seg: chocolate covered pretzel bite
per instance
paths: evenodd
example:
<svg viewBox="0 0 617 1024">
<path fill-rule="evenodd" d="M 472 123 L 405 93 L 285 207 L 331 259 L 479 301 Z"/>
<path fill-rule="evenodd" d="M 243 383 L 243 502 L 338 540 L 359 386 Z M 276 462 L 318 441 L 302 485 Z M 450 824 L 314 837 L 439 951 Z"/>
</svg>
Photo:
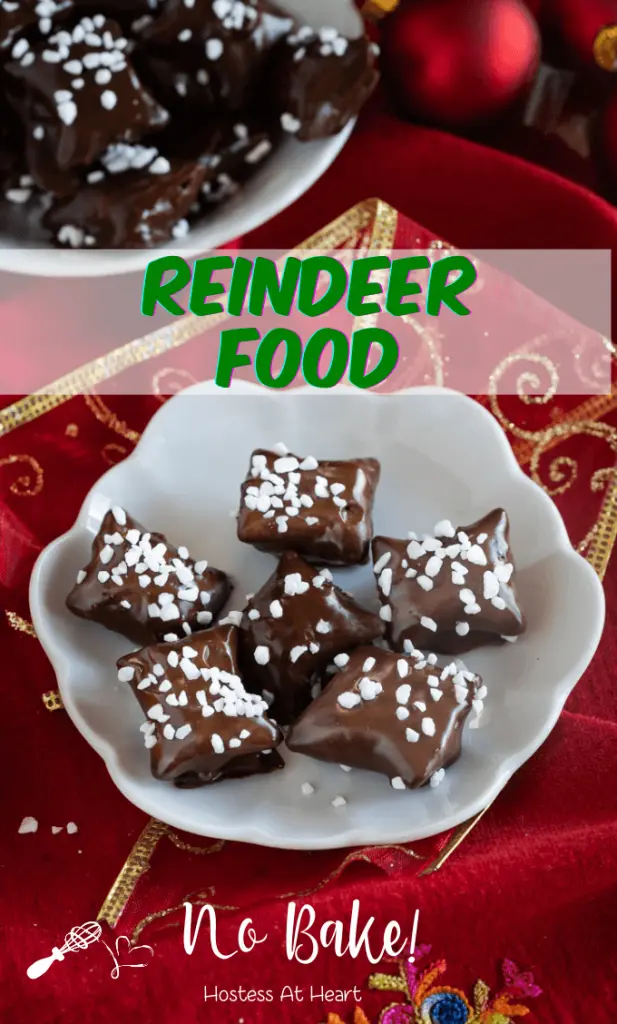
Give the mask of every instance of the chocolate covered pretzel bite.
<svg viewBox="0 0 617 1024">
<path fill-rule="evenodd" d="M 380 615 L 386 623 L 386 637 L 395 649 L 402 651 L 406 640 L 416 647 L 447 653 L 458 654 L 482 645 L 512 640 L 524 632 L 525 622 L 515 591 L 515 567 L 509 544 L 509 523 L 507 513 L 502 509 L 495 509 L 482 519 L 466 527 L 455 528 L 448 519 L 435 525 L 433 534 L 419 538 L 412 532 L 407 540 L 375 537 L 372 546 L 375 573 L 382 606 Z"/>
<path fill-rule="evenodd" d="M 92 557 L 87 566 L 78 573 L 77 580 L 66 601 L 68 609 L 81 618 L 97 622 L 142 646 L 161 640 L 172 641 L 200 630 L 211 624 L 223 606 L 232 589 L 231 581 L 225 573 L 209 566 L 206 560 L 193 561 L 185 547 L 174 547 L 162 534 L 149 532 L 120 507 L 113 507 L 106 514 L 92 545 Z"/>
<path fill-rule="evenodd" d="M 241 620 L 241 665 L 246 684 L 272 699 L 273 714 L 284 725 L 294 720 L 311 700 L 311 687 L 335 656 L 381 635 L 383 626 L 378 616 L 366 611 L 349 595 L 334 585 L 329 569 L 315 570 L 294 552 L 285 552 L 275 572 L 249 601 Z"/>
<path fill-rule="evenodd" d="M 274 451 L 259 449 L 252 453 L 249 472 L 242 486 L 238 528 L 238 539 L 267 552 L 278 553 L 292 549 L 315 564 L 351 565 L 367 561 L 373 529 L 372 516 L 374 496 L 380 475 L 380 464 L 374 459 L 327 460 L 319 461 L 311 456 L 304 458 L 289 453 L 283 444 Z"/>
<path fill-rule="evenodd" d="M 219 626 L 178 642 L 154 645 L 123 657 L 117 662 L 119 682 L 129 683 L 148 720 L 141 727 L 146 748 L 150 750 L 152 774 L 155 778 L 170 781 L 183 788 L 212 784 L 223 779 L 259 774 L 283 767 L 283 761 L 275 750 L 282 740 L 282 735 L 274 722 L 268 718 L 266 702 L 258 696 L 247 692 L 238 673 L 237 662 L 238 629 L 233 626 Z"/>
<path fill-rule="evenodd" d="M 482 713 L 486 690 L 479 677 L 452 664 L 441 671 L 433 655 L 430 662 L 417 651 L 406 657 L 377 647 L 365 646 L 337 659 L 341 669 L 290 729 L 286 742 L 292 751 L 351 768 L 361 768 L 387 775 L 394 789 L 417 788 L 428 783 L 435 787 L 443 780 L 445 769 L 460 756 L 463 725 L 473 708 L 476 718 Z"/>
</svg>

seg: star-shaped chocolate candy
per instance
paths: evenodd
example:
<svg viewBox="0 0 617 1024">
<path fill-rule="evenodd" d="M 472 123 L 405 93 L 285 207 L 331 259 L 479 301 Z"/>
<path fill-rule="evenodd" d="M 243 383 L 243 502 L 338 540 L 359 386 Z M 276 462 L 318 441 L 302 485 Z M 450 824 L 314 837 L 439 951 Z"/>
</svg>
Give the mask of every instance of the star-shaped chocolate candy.
<svg viewBox="0 0 617 1024">
<path fill-rule="evenodd" d="M 148 532 L 121 508 L 113 507 L 106 514 L 92 545 L 92 557 L 87 566 L 78 573 L 76 583 L 67 599 L 67 607 L 79 617 L 97 622 L 139 644 L 146 644 L 164 640 L 174 640 L 210 625 L 225 603 L 232 587 L 229 577 L 223 572 L 209 566 L 206 560 L 194 561 L 185 547 L 176 548 L 161 534 Z"/>
<path fill-rule="evenodd" d="M 293 19 L 276 6 L 263 0 L 191 0 L 167 0 L 161 14 L 144 27 L 142 36 L 150 52 L 158 48 L 193 77 L 198 73 L 212 83 L 215 96 L 227 107 L 236 110 L 250 106 L 254 98 L 255 85 L 264 73 L 267 61 L 277 42 L 288 34 L 294 25 Z"/>
<path fill-rule="evenodd" d="M 151 160 L 150 167 L 118 173 L 99 170 L 88 175 L 92 182 L 81 187 L 76 193 L 58 201 L 44 218 L 45 225 L 53 231 L 56 243 L 61 247 L 128 248 L 142 248 L 185 237 L 191 226 L 186 218 L 198 196 L 206 171 L 195 161 L 170 160 L 159 155 Z M 125 148 L 139 152 L 146 147 L 109 147 L 114 150 Z"/>
<path fill-rule="evenodd" d="M 481 714 L 486 691 L 479 677 L 453 664 L 442 670 L 436 664 L 436 657 L 425 658 L 417 651 L 410 657 L 375 647 L 365 646 L 355 650 L 319 696 L 290 729 L 286 743 L 291 750 L 325 761 L 378 772 L 388 776 L 394 789 L 417 788 L 428 782 L 434 787 L 442 781 L 446 768 L 460 756 L 463 725 L 472 709 L 477 717 Z"/>
<path fill-rule="evenodd" d="M 273 699 L 272 707 L 277 720 L 285 724 L 292 722 L 311 700 L 311 686 L 337 655 L 375 638 L 382 633 L 383 626 L 378 616 L 366 611 L 349 595 L 334 585 L 329 570 L 317 571 L 292 551 L 283 555 L 275 572 L 250 600 L 242 616 L 241 665 L 246 684 Z"/>
<path fill-rule="evenodd" d="M 515 591 L 515 567 L 509 544 L 509 520 L 504 509 L 496 509 L 473 525 L 456 528 L 447 519 L 436 525 L 432 536 L 424 535 L 421 539 L 411 532 L 407 540 L 375 537 L 372 547 L 375 573 L 382 606 L 381 616 L 387 624 L 387 638 L 395 649 L 403 651 L 405 641 L 410 641 L 414 647 L 455 654 L 483 645 L 511 640 L 524 632 L 525 622 Z"/>
<path fill-rule="evenodd" d="M 349 40 L 333 27 L 328 26 L 316 31 L 304 25 L 289 36 L 278 52 L 279 64 L 275 78 L 276 107 L 281 111 L 281 126 L 284 131 L 304 141 L 331 136 L 341 131 L 358 112 L 375 87 L 378 77 L 373 46 L 365 35 Z"/>
<path fill-rule="evenodd" d="M 188 787 L 209 784 L 225 779 L 265 772 L 282 766 L 283 762 L 274 750 L 282 740 L 280 729 L 267 717 L 267 704 L 261 697 L 247 692 L 238 673 L 237 662 L 238 629 L 233 626 L 220 626 L 195 634 L 188 640 L 150 646 L 118 660 L 118 679 L 130 684 L 146 716 L 146 722 L 141 727 L 146 747 L 151 753 L 151 770 L 155 778 L 174 782 L 177 786 Z"/>
<path fill-rule="evenodd" d="M 141 83 L 127 53 L 128 42 L 117 23 L 101 14 L 86 16 L 70 29 L 60 29 L 42 42 L 30 44 L 24 37 L 11 47 L 11 60 L 6 66 L 7 74 L 46 108 L 50 121 L 44 128 L 55 164 L 61 169 L 89 165 L 114 141 L 135 142 L 148 133 L 164 126 L 169 119 L 168 114 Z"/>
<path fill-rule="evenodd" d="M 375 458 L 319 461 L 312 456 L 305 457 L 295 456 L 281 444 L 276 451 L 257 449 L 252 455 L 248 475 L 242 486 L 238 528 L 238 539 L 270 553 L 294 550 L 316 564 L 347 565 L 358 564 L 367 560 L 373 530 L 372 515 L 374 496 L 380 474 L 380 464 Z"/>
</svg>

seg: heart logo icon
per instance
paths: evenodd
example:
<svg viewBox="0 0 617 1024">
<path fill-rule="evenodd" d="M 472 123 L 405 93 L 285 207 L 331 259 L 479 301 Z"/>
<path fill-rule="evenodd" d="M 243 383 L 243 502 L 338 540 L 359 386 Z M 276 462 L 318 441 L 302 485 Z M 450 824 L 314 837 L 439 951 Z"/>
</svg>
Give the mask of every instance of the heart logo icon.
<svg viewBox="0 0 617 1024">
<path fill-rule="evenodd" d="M 118 961 L 122 960 L 124 962 L 118 964 L 119 967 L 131 967 L 136 968 L 147 967 L 153 956 L 153 948 L 148 945 L 144 945 L 132 946 L 127 936 L 122 935 L 117 938 L 115 944 Z"/>
</svg>

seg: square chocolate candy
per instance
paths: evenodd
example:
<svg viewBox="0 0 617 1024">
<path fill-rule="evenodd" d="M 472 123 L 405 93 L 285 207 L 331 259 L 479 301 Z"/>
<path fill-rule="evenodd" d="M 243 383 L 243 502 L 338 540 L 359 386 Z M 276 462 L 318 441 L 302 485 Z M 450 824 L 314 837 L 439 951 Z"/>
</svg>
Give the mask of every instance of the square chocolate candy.
<svg viewBox="0 0 617 1024">
<path fill-rule="evenodd" d="M 329 570 L 317 571 L 292 551 L 283 555 L 275 572 L 251 599 L 242 617 L 241 663 L 246 685 L 259 691 L 273 701 L 272 707 L 276 718 L 284 724 L 293 721 L 310 702 L 312 686 L 337 654 L 348 651 L 381 635 L 383 626 L 378 616 L 364 609 L 349 595 L 334 585 Z"/>
<path fill-rule="evenodd" d="M 486 690 L 479 677 L 453 664 L 442 670 L 436 664 L 437 659 L 432 655 L 430 662 L 417 651 L 409 658 L 375 647 L 365 646 L 354 651 L 342 668 L 288 732 L 287 745 L 293 751 L 351 768 L 365 769 L 387 775 L 394 789 L 417 788 L 428 782 L 434 787 L 442 781 L 446 768 L 460 756 L 463 724 L 473 708 L 476 718 L 481 714 Z"/>
<path fill-rule="evenodd" d="M 259 449 L 252 454 L 248 475 L 242 486 L 237 535 L 241 541 L 273 554 L 292 549 L 316 564 L 347 565 L 361 564 L 367 560 L 373 530 L 372 515 L 374 496 L 380 474 L 380 464 L 375 459 L 331 460 L 319 461 L 311 456 L 303 458 L 293 455 L 280 446 L 278 452 Z"/>
<path fill-rule="evenodd" d="M 232 589 L 231 581 L 225 573 L 209 566 L 206 560 L 194 561 L 185 547 L 175 548 L 162 534 L 148 532 L 121 508 L 114 507 L 106 513 L 100 529 L 93 542 L 91 561 L 77 574 L 77 581 L 67 599 L 67 607 L 79 617 L 99 623 L 140 645 L 165 640 L 174 640 L 205 628 L 211 624 L 225 603 Z"/>
<path fill-rule="evenodd" d="M 225 779 L 267 772 L 283 766 L 283 762 L 275 750 L 282 740 L 280 731 L 267 715 L 267 703 L 257 695 L 247 693 L 238 673 L 237 662 L 238 629 L 233 626 L 220 626 L 194 635 L 188 640 L 150 646 L 118 660 L 118 677 L 120 682 L 129 683 L 146 716 L 146 721 L 141 728 L 146 748 L 151 752 L 151 770 L 155 778 L 170 781 L 185 788 L 209 784 Z"/>
<path fill-rule="evenodd" d="M 525 631 L 525 622 L 515 591 L 515 568 L 509 544 L 509 523 L 507 513 L 502 509 L 495 509 L 482 519 L 468 526 L 456 528 L 447 519 L 437 524 L 432 535 L 417 536 L 411 532 L 407 540 L 375 537 L 372 547 L 375 573 L 382 606 L 381 615 L 387 626 L 386 637 L 396 650 L 404 650 L 406 643 L 428 650 L 456 654 L 484 645 L 512 640 Z"/>
</svg>

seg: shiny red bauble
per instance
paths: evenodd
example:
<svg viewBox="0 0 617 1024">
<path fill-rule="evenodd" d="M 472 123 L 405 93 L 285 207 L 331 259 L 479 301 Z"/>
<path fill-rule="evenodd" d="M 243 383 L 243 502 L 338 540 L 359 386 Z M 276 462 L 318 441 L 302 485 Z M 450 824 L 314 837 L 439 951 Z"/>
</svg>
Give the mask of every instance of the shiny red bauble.
<svg viewBox="0 0 617 1024">
<path fill-rule="evenodd" d="M 406 0 L 382 22 L 382 70 L 399 108 L 411 117 L 452 128 L 470 127 L 497 115 L 512 104 L 530 86 L 538 66 L 540 51 L 539 31 L 530 10 L 522 0 Z"/>
</svg>

